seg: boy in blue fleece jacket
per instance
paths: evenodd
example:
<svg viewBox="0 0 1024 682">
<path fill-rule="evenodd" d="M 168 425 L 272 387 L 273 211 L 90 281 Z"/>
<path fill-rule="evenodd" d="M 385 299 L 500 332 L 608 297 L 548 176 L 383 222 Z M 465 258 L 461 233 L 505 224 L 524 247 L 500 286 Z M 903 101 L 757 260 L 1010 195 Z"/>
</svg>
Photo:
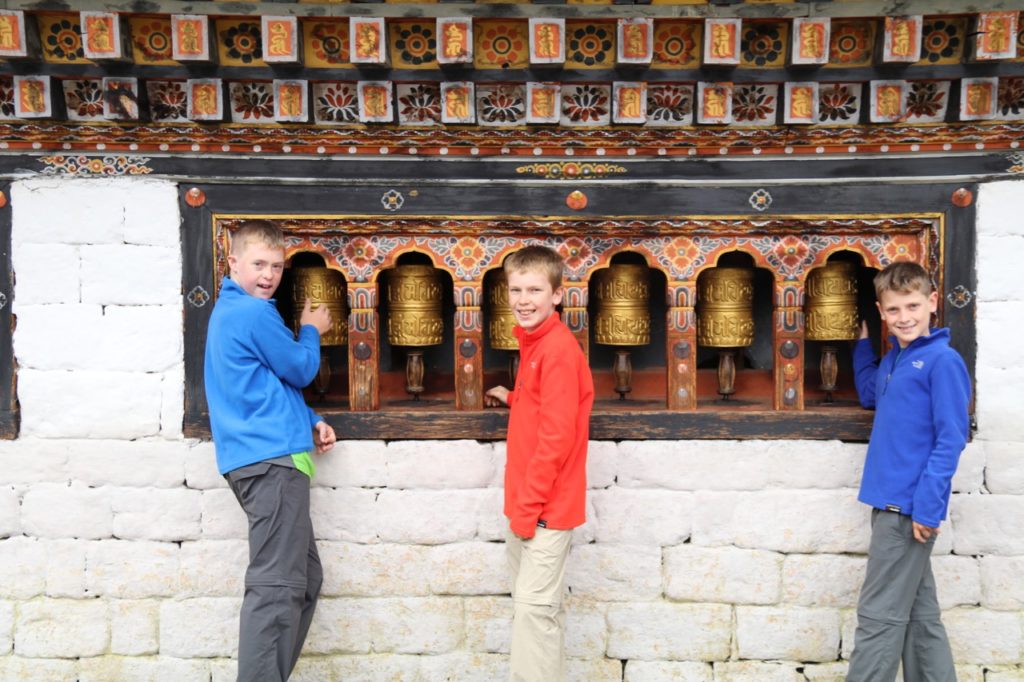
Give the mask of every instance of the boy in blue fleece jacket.
<svg viewBox="0 0 1024 682">
<path fill-rule="evenodd" d="M 320 336 L 330 329 L 331 317 L 324 305 L 313 311 L 308 298 L 300 318 L 301 327 L 297 339 L 281 318 L 272 297 L 280 283 L 284 268 L 284 237 L 278 228 L 268 221 L 255 220 L 243 222 L 232 236 L 229 258 L 230 278 L 225 278 L 209 323 L 205 354 L 205 387 L 218 465 L 248 518 L 250 556 L 241 611 L 237 677 L 240 682 L 280 682 L 287 680 L 297 660 L 310 625 L 323 577 L 309 512 L 310 482 L 314 472 L 310 451 L 326 452 L 336 442 L 333 429 L 305 405 L 301 390 L 312 381 L 320 365 Z"/>
<path fill-rule="evenodd" d="M 950 647 L 941 620 L 930 556 L 942 520 L 946 519 L 952 480 L 969 431 L 968 406 L 972 389 L 963 359 L 949 344 L 949 329 L 930 329 L 930 316 L 936 311 L 938 297 L 924 268 L 913 263 L 900 262 L 889 265 L 874 278 L 879 310 L 892 336 L 892 349 L 880 362 L 875 358 L 863 323 L 853 358 L 856 385 L 862 406 L 876 410 L 858 499 L 872 507 L 872 531 L 866 575 L 858 603 L 858 622 L 847 682 L 889 682 L 895 679 L 902 658 L 904 680 L 919 682 L 955 682 L 956 678 Z"/>
</svg>

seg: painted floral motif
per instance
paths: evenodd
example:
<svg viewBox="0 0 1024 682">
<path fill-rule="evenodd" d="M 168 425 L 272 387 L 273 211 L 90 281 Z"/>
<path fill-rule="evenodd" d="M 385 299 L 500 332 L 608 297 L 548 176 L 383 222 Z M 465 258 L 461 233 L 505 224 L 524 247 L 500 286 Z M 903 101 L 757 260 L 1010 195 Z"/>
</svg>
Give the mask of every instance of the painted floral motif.
<svg viewBox="0 0 1024 682">
<path fill-rule="evenodd" d="M 411 85 L 398 84 L 398 106 L 399 122 L 404 124 L 423 125 L 433 125 L 440 124 L 441 118 L 441 108 L 440 87 L 438 83 Z"/>
<path fill-rule="evenodd" d="M 948 103 L 949 81 L 920 81 L 910 83 L 906 104 L 907 116 L 909 120 L 926 121 L 940 121 L 944 119 Z"/>
<path fill-rule="evenodd" d="M 15 112 L 13 86 L 13 79 L 10 77 L 0 77 L 0 118 L 13 118 Z"/>
<path fill-rule="evenodd" d="M 171 23 L 168 19 L 147 18 L 131 23 L 132 42 L 134 49 L 134 57 L 137 62 L 148 63 L 166 63 L 172 61 Z"/>
<path fill-rule="evenodd" d="M 343 65 L 349 63 L 349 29 L 347 21 L 324 21 L 314 23 L 306 28 L 309 36 L 309 48 L 312 58 L 310 66 L 330 66 Z"/>
<path fill-rule="evenodd" d="M 848 66 L 866 64 L 870 62 L 873 43 L 873 25 L 866 21 L 838 21 L 833 23 L 832 29 L 830 51 L 830 62 Z"/>
<path fill-rule="evenodd" d="M 260 28 L 259 23 L 238 22 L 219 32 L 220 41 L 224 57 L 223 61 L 239 63 L 247 65 L 262 63 L 261 55 L 262 51 Z"/>
<path fill-rule="evenodd" d="M 475 43 L 474 59 L 476 68 L 521 68 L 527 66 L 528 28 L 526 21 L 510 22 L 505 21 L 497 22 L 487 20 L 478 22 L 474 29 Z"/>
<path fill-rule="evenodd" d="M 567 51 L 566 58 L 567 66 L 588 67 L 601 66 L 607 64 L 614 56 L 614 43 L 612 30 L 603 24 L 570 22 L 567 25 Z"/>
<path fill-rule="evenodd" d="M 700 25 L 694 22 L 686 21 L 669 21 L 655 21 L 652 66 L 673 67 L 696 64 L 700 40 Z"/>
<path fill-rule="evenodd" d="M 822 84 L 819 93 L 819 121 L 824 122 L 842 122 L 857 123 L 860 107 L 860 84 L 837 83 L 835 84 Z"/>
<path fill-rule="evenodd" d="M 481 125 L 513 125 L 523 123 L 525 119 L 526 106 L 525 99 L 525 91 L 523 85 L 502 85 L 490 86 L 482 85 L 477 88 L 477 110 L 479 114 Z"/>
<path fill-rule="evenodd" d="M 1006 119 L 1019 119 L 1024 118 L 1024 78 L 999 78 L 998 107 L 999 118 Z"/>
<path fill-rule="evenodd" d="M 432 65 L 436 60 L 436 39 L 434 25 L 428 25 L 417 22 L 399 22 L 392 27 L 394 38 L 393 46 L 399 62 L 407 66 L 420 67 L 418 66 Z"/>
<path fill-rule="evenodd" d="M 147 165 L 150 158 L 135 156 L 104 156 L 100 157 L 83 155 L 71 156 L 58 155 L 41 157 L 40 161 L 46 166 L 40 173 L 46 175 L 138 175 L 152 173 L 152 169 Z"/>
<path fill-rule="evenodd" d="M 569 125 L 593 125 L 608 124 L 610 115 L 610 86 L 585 85 L 564 87 L 562 95 L 562 123 Z"/>
<path fill-rule="evenodd" d="M 84 61 L 84 55 L 81 38 L 81 28 L 78 22 L 65 18 L 48 24 L 44 44 L 44 53 L 47 61 L 66 62 Z"/>
<path fill-rule="evenodd" d="M 1024 12 L 1018 18 L 1018 28 L 1016 40 L 1016 53 L 1018 58 L 1024 57 Z"/>
<path fill-rule="evenodd" d="M 187 120 L 187 96 L 182 83 L 174 81 L 147 81 L 146 84 L 151 116 L 154 121 L 180 121 Z"/>
<path fill-rule="evenodd" d="M 918 258 L 917 243 L 909 240 L 900 240 L 890 239 L 885 245 L 883 252 L 885 263 L 908 260 L 917 262 Z"/>
<path fill-rule="evenodd" d="M 484 260 L 486 253 L 483 247 L 477 239 L 470 237 L 463 237 L 458 240 L 451 252 L 454 257 L 458 268 L 463 271 L 472 271 L 480 262 Z"/>
<path fill-rule="evenodd" d="M 358 123 L 358 98 L 355 85 L 351 83 L 317 83 L 313 85 L 314 119 L 316 123 Z"/>
<path fill-rule="evenodd" d="M 717 239 L 699 236 L 695 237 L 678 236 L 676 237 L 663 237 L 645 240 L 649 245 L 649 250 L 656 255 L 658 263 L 667 268 L 672 278 L 676 280 L 692 280 L 696 277 L 698 269 L 702 267 L 707 261 L 707 256 L 720 247 L 720 243 Z"/>
<path fill-rule="evenodd" d="M 69 119 L 74 120 L 103 119 L 103 96 L 101 80 L 68 80 L 63 82 L 63 87 L 66 107 Z"/>
<path fill-rule="evenodd" d="M 733 119 L 737 125 L 770 125 L 775 123 L 778 95 L 778 85 L 750 84 L 737 84 L 733 91 L 732 107 Z"/>
<path fill-rule="evenodd" d="M 943 18 L 938 18 L 930 20 L 926 20 L 923 25 L 922 61 L 930 63 L 940 63 L 959 62 L 962 55 L 963 45 L 962 36 L 964 32 L 964 24 L 962 20 Z"/>
<path fill-rule="evenodd" d="M 693 111 L 693 86 L 687 85 L 653 85 L 648 86 L 647 105 L 647 124 L 652 126 L 665 125 L 686 125 L 692 121 Z"/>
<path fill-rule="evenodd" d="M 783 63 L 785 55 L 784 51 L 786 28 L 781 24 L 773 23 L 756 23 L 749 26 L 743 33 L 741 45 L 742 60 L 745 65 L 762 66 L 775 66 Z"/>
<path fill-rule="evenodd" d="M 274 111 L 273 95 L 270 84 L 255 82 L 236 82 L 230 84 L 232 120 L 236 122 L 250 121 L 259 121 L 272 118 Z"/>
</svg>

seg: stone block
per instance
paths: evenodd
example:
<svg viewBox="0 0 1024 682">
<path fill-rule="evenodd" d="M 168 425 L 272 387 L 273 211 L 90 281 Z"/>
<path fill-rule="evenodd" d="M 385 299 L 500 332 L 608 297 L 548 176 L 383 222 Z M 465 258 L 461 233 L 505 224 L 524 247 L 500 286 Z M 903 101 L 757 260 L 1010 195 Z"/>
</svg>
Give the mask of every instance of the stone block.
<svg viewBox="0 0 1024 682">
<path fill-rule="evenodd" d="M 976 493 L 982 491 L 985 484 L 985 472 L 986 460 L 985 447 L 982 441 L 975 440 L 967 444 L 959 459 L 957 469 L 951 482 L 953 493 Z"/>
<path fill-rule="evenodd" d="M 646 601 L 658 599 L 662 592 L 661 565 L 661 550 L 658 546 L 605 544 L 574 545 L 567 560 L 566 583 L 572 594 L 583 598 L 602 601 Z"/>
<path fill-rule="evenodd" d="M 572 658 L 566 658 L 566 682 L 622 682 L 622 662 L 601 658 L 588 658 L 584 659 Z"/>
<path fill-rule="evenodd" d="M 154 655 L 159 652 L 159 602 L 155 600 L 111 600 L 110 605 L 111 631 L 110 653 L 128 656 L 139 656 Z M 109 677 L 106 679 L 125 679 L 118 677 Z"/>
<path fill-rule="evenodd" d="M 119 488 L 111 492 L 111 504 L 114 515 L 113 530 L 116 537 L 127 539 L 178 541 L 199 539 L 201 529 L 201 503 L 202 493 L 184 488 L 168 489 L 131 489 Z"/>
<path fill-rule="evenodd" d="M 362 441 L 342 440 L 346 434 L 338 434 L 339 440 L 333 449 L 317 459 L 317 474 L 314 480 L 314 486 L 320 486 L 337 488 L 348 487 L 356 488 L 363 487 L 383 487 L 387 485 L 387 471 L 386 460 L 387 444 L 383 441 Z"/>
<path fill-rule="evenodd" d="M 991 441 L 1009 441 L 1020 442 L 1024 441 L 1024 420 L 1020 420 L 1019 399 L 1019 386 L 1024 384 L 1024 367 L 1001 369 L 980 366 L 976 368 L 977 389 L 976 414 L 979 427 L 977 437 Z"/>
<path fill-rule="evenodd" d="M 983 303 L 997 301 L 1012 301 L 1021 299 L 1019 263 L 1024 259 L 1024 234 L 1003 235 L 980 233 L 977 240 L 976 268 L 978 272 L 985 273 L 984 277 L 979 278 L 977 291 L 979 308 Z"/>
<path fill-rule="evenodd" d="M 0 538 L 7 537 L 20 533 L 21 529 L 20 514 L 20 503 L 21 503 L 19 491 L 13 486 L 0 486 Z"/>
<path fill-rule="evenodd" d="M 183 361 L 183 311 L 180 296 L 169 304 L 151 304 L 105 305 L 100 338 L 104 342 L 103 347 L 87 367 L 123 371 L 163 372 L 180 368 Z"/>
<path fill-rule="evenodd" d="M 337 664 L 336 660 L 330 657 L 316 657 L 304 656 L 298 660 L 287 682 L 321 682 L 325 680 L 343 679 L 334 674 Z"/>
<path fill-rule="evenodd" d="M 131 184 L 121 179 L 78 179 L 38 177 L 13 183 L 10 188 L 12 231 L 12 243 L 19 246 L 26 243 L 109 244 L 122 242 L 124 235 L 124 206 L 130 200 Z M 68 207 L 74 207 L 75 219 L 69 220 Z"/>
<path fill-rule="evenodd" d="M 685 544 L 664 549 L 664 569 L 665 595 L 671 600 L 701 602 L 714 602 L 736 604 L 775 604 L 779 599 L 783 555 L 771 552 L 724 547 L 708 548 Z"/>
<path fill-rule="evenodd" d="M 76 485 L 48 484 L 44 483 L 32 487 L 22 498 L 21 521 L 23 532 L 28 535 L 44 538 L 76 538 L 92 539 L 110 537 L 112 533 L 113 521 L 109 490 L 80 487 Z"/>
<path fill-rule="evenodd" d="M 200 500 L 201 518 L 201 535 L 203 539 L 248 539 L 248 526 L 246 516 L 230 489 L 203 490 Z M 316 524 L 314 516 L 314 530 L 320 530 Z"/>
<path fill-rule="evenodd" d="M 244 576 L 249 560 L 249 552 L 248 543 L 244 540 L 219 540 L 205 539 L 195 542 L 182 542 L 179 550 L 180 576 L 180 590 L 177 596 L 184 597 L 241 597 L 244 593 Z"/>
<path fill-rule="evenodd" d="M 177 183 L 163 180 L 146 179 L 133 184 L 129 198 L 124 203 L 124 241 L 131 244 L 172 247 L 179 247 L 182 239 Z"/>
<path fill-rule="evenodd" d="M 426 544 L 439 544 L 471 540 L 475 538 L 482 513 L 482 506 L 487 494 L 486 490 L 388 490 L 380 493 L 374 506 L 380 540 L 386 542 Z"/>
<path fill-rule="evenodd" d="M 45 541 L 46 559 L 46 594 L 50 597 L 82 598 L 87 596 L 86 554 L 93 542 L 85 540 L 76 540 L 59 539 Z"/>
<path fill-rule="evenodd" d="M 608 634 L 607 617 L 607 604 L 571 595 L 566 602 L 566 619 L 565 650 L 567 657 L 587 659 L 600 659 L 604 657 L 607 648 Z M 507 627 L 512 628 L 510 622 Z"/>
<path fill-rule="evenodd" d="M 857 615 L 855 609 L 845 609 L 841 611 L 841 652 L 840 659 L 849 661 L 854 646 L 857 623 Z"/>
<path fill-rule="evenodd" d="M 480 514 L 477 525 L 477 539 L 484 541 L 503 541 L 509 531 L 508 521 L 503 512 L 504 504 L 504 490 L 500 488 L 491 488 L 485 491 L 480 491 Z"/>
<path fill-rule="evenodd" d="M 187 446 L 180 442 L 169 442 L 161 440 L 148 440 L 128 441 L 104 439 L 100 440 L 74 440 L 69 442 L 66 467 L 67 475 L 74 481 L 91 487 L 110 486 L 120 486 L 132 488 L 177 488 L 185 481 L 184 462 Z"/>
<path fill-rule="evenodd" d="M 951 502 L 950 516 L 955 529 L 954 548 L 958 555 L 1024 555 L 1024 528 L 1019 521 L 1024 517 L 1024 497 L 1005 495 L 957 495 Z"/>
<path fill-rule="evenodd" d="M 370 620 L 371 600 L 365 599 L 341 599 L 321 598 L 318 603 L 303 651 L 309 654 L 368 654 L 373 646 L 373 624 Z"/>
<path fill-rule="evenodd" d="M 690 537 L 694 510 L 694 499 L 691 493 L 668 490 L 633 490 L 616 486 L 605 490 L 593 491 L 591 495 L 597 521 L 595 531 L 597 542 L 636 545 L 672 545 L 680 543 Z"/>
<path fill-rule="evenodd" d="M 86 244 L 80 247 L 82 302 L 87 303 L 96 303 L 104 305 L 181 305 L 181 251 L 178 247 L 122 244 Z"/>
<path fill-rule="evenodd" d="M 183 437 L 184 417 L 184 389 L 185 381 L 183 364 L 179 364 L 162 373 L 162 381 L 160 423 L 160 436 L 165 439 L 179 440 Z"/>
<path fill-rule="evenodd" d="M 786 556 L 782 569 L 782 603 L 810 607 L 855 608 L 866 570 L 866 557 L 841 555 L 813 555 L 794 554 Z"/>
<path fill-rule="evenodd" d="M 130 440 L 159 434 L 161 403 L 161 378 L 160 374 L 133 372 L 109 372 L 88 370 L 68 371 L 44 371 L 25 369 L 18 372 L 18 395 L 21 408 L 21 431 L 23 435 L 50 438 L 108 438 Z"/>
<path fill-rule="evenodd" d="M 354 488 L 334 489 L 330 488 L 312 487 L 311 492 L 311 516 L 316 537 L 331 540 L 365 543 L 378 542 L 381 508 L 377 505 L 378 492 Z"/>
<path fill-rule="evenodd" d="M 426 549 L 427 573 L 420 578 L 428 580 L 430 592 L 437 595 L 482 595 L 507 593 L 510 589 L 510 579 L 508 573 L 505 546 L 499 543 L 481 542 L 467 542 L 433 546 Z"/>
<path fill-rule="evenodd" d="M 346 681 L 371 682 L 377 680 L 402 681 L 423 679 L 420 670 L 420 656 L 402 656 L 387 654 L 376 654 L 374 655 L 349 655 L 331 658 L 333 679 Z M 443 659 L 447 664 L 451 655 L 446 656 L 432 657 L 430 659 Z M 324 678 L 312 678 L 304 682 L 321 682 Z M 438 681 L 446 678 L 438 676 Z"/>
<path fill-rule="evenodd" d="M 80 302 L 80 279 L 79 274 L 80 262 L 79 247 L 75 245 L 55 243 L 42 244 L 34 243 L 22 243 L 12 251 L 11 261 L 16 281 L 14 303 L 20 326 L 22 307 L 40 304 L 71 304 Z"/>
<path fill-rule="evenodd" d="M 374 651 L 404 654 L 438 654 L 451 652 L 459 647 L 464 638 L 464 617 L 461 598 L 430 597 L 424 598 L 372 599 L 368 607 Z"/>
<path fill-rule="evenodd" d="M 999 612 L 976 608 L 958 608 L 943 613 L 943 620 L 948 636 L 954 659 L 961 664 L 991 665 L 996 664 L 1016 664 L 1020 662 L 1024 636 L 1022 632 L 1022 620 L 1019 613 Z"/>
<path fill-rule="evenodd" d="M 985 682 L 1024 682 L 1024 668 L 1012 667 L 1005 667 L 985 666 L 985 674 L 984 678 Z"/>
<path fill-rule="evenodd" d="M 608 488 L 615 484 L 618 468 L 619 460 L 618 443 L 611 441 L 590 441 L 588 445 L 587 462 L 587 484 L 590 489 Z"/>
<path fill-rule="evenodd" d="M 736 610 L 736 638 L 739 657 L 743 659 L 764 660 L 783 660 L 825 662 L 836 660 L 839 654 L 841 621 L 839 611 L 832 609 L 793 607 L 738 606 Z"/>
<path fill-rule="evenodd" d="M 0 474 L 0 485 L 13 484 L 27 484 L 61 482 L 66 484 L 69 480 L 65 470 L 72 441 L 29 437 L 22 435 L 17 439 L 0 441 L 0 457 L 7 461 L 18 461 L 19 467 L 4 467 Z"/>
<path fill-rule="evenodd" d="M 237 682 L 237 661 L 229 659 L 209 659 L 211 678 L 211 682 Z M 302 660 L 300 657 L 300 664 Z"/>
<path fill-rule="evenodd" d="M 844 662 L 834 662 L 821 664 L 804 666 L 804 674 L 808 682 L 845 682 L 848 669 L 848 664 Z"/>
<path fill-rule="evenodd" d="M 71 658 L 97 656 L 107 651 L 110 640 L 109 605 L 105 602 L 93 600 L 44 599 L 20 603 L 18 608 L 15 627 L 14 650 L 17 655 L 35 658 Z"/>
<path fill-rule="evenodd" d="M 510 649 L 511 627 L 513 615 L 513 604 L 510 597 L 472 597 L 464 600 L 465 626 L 465 646 L 469 651 L 478 652 L 507 654 Z"/>
<path fill-rule="evenodd" d="M 1024 495 L 1024 442 L 990 441 L 984 443 L 986 457 L 985 481 L 986 486 L 991 493 L 998 494 Z"/>
<path fill-rule="evenodd" d="M 178 596 L 181 589 L 181 578 L 179 548 L 176 544 L 168 542 L 105 540 L 89 544 L 86 561 L 88 569 L 86 579 L 87 590 L 92 595 L 125 599 Z"/>
<path fill-rule="evenodd" d="M 799 664 L 784 662 L 736 661 L 714 663 L 714 676 L 715 682 L 804 682 L 804 676 L 798 671 Z"/>
<path fill-rule="evenodd" d="M 431 565 L 427 554 L 428 548 L 415 545 L 379 544 L 370 545 L 328 541 L 319 541 L 318 548 L 324 573 L 323 595 L 353 597 L 424 596 L 430 593 Z"/>
<path fill-rule="evenodd" d="M 55 682 L 78 682 L 78 660 L 68 660 L 32 658 L 24 658 L 17 656 L 2 656 L 0 660 L 0 679 L 20 682 L 24 681 Z"/>
<path fill-rule="evenodd" d="M 706 663 L 688 662 L 650 661 L 631 660 L 625 663 L 623 682 L 713 682 L 713 669 L 711 665 Z"/>
<path fill-rule="evenodd" d="M 210 661 L 163 657 L 134 657 L 104 656 L 81 661 L 78 682 L 110 682 L 114 680 L 121 682 L 182 682 L 196 680 L 208 681 L 210 674 Z"/>
<path fill-rule="evenodd" d="M 486 680 L 493 681 L 509 679 L 508 659 L 504 655 L 481 653 L 469 653 L 460 651 L 441 655 L 420 657 L 420 675 L 423 682 L 447 680 Z M 366 681 L 386 679 L 381 676 L 374 676 Z"/>
<path fill-rule="evenodd" d="M 1024 334 L 1024 300 L 1000 300 L 998 301 L 980 301 L 977 307 L 976 330 L 979 341 L 977 363 L 981 366 L 998 369 L 1016 368 L 1021 365 L 1021 358 L 1015 351 L 1015 344 L 1002 342 L 1000 340 L 1019 337 Z M 1024 299 L 1024 291 L 1018 290 L 1017 299 Z"/>
<path fill-rule="evenodd" d="M 1024 556 L 1011 557 L 987 556 L 980 559 L 981 605 L 987 609 L 1015 611 L 1024 611 Z"/>
<path fill-rule="evenodd" d="M 392 441 L 387 445 L 386 458 L 388 485 L 389 489 L 439 489 L 488 488 L 495 476 L 496 460 L 492 445 L 472 440 L 456 441 Z"/>
<path fill-rule="evenodd" d="M 986 682 L 986 679 L 993 679 L 985 675 L 989 668 L 986 666 L 954 665 L 957 682 Z"/>
<path fill-rule="evenodd" d="M 235 655 L 237 651 L 241 598 L 197 598 L 182 600 L 167 600 L 160 603 L 160 653 L 164 656 L 193 659 Z"/>
<path fill-rule="evenodd" d="M 212 441 L 193 441 L 186 444 L 188 450 L 183 454 L 184 465 L 185 485 L 189 488 L 202 490 L 219 489 L 228 489 L 227 481 L 219 472 L 217 465 L 215 448 Z M 320 471 L 320 463 L 318 460 L 317 466 L 318 478 Z"/>
<path fill-rule="evenodd" d="M 678 604 L 662 602 L 638 602 L 633 603 L 609 604 L 607 616 L 609 628 L 607 656 L 619 659 L 713 661 L 727 659 L 730 654 L 732 623 L 732 608 L 725 605 L 703 604 Z"/>
<path fill-rule="evenodd" d="M 977 206 L 977 228 L 979 234 L 992 235 L 1015 234 L 1024 236 L 1024 227 L 1020 220 L 1019 197 L 1023 188 L 1019 178 L 994 182 L 987 182 L 979 186 Z"/>
<path fill-rule="evenodd" d="M 937 590 L 940 607 L 944 610 L 963 605 L 972 606 L 981 604 L 981 582 L 979 560 L 973 557 L 965 557 L 953 555 L 933 557 L 932 562 L 933 573 L 936 581 Z"/>
<path fill-rule="evenodd" d="M 14 618 L 14 602 L 0 601 L 0 656 L 6 656 L 11 653 L 13 646 Z"/>
<path fill-rule="evenodd" d="M 46 585 L 46 571 L 47 543 L 36 538 L 17 536 L 0 540 L 0 598 L 6 599 L 25 600 L 45 593 Z"/>
</svg>

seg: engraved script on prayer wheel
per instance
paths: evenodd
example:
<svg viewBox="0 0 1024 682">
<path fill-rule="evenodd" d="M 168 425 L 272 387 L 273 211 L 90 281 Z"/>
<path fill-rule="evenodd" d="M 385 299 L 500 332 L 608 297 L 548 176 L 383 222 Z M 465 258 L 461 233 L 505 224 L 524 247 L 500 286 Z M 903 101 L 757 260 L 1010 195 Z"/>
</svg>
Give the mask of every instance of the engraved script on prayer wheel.
<svg viewBox="0 0 1024 682">
<path fill-rule="evenodd" d="M 500 270 L 495 273 L 488 294 L 489 311 L 488 332 L 491 348 L 499 350 L 518 350 L 518 340 L 513 333 L 513 329 L 516 324 L 514 315 L 509 305 L 507 282 L 507 277 L 504 271 Z"/>
<path fill-rule="evenodd" d="M 734 348 L 749 346 L 754 339 L 753 302 L 753 269 L 718 267 L 703 273 L 698 284 L 698 298 L 700 305 L 698 320 L 698 344 L 705 347 L 722 348 Z"/>
<path fill-rule="evenodd" d="M 301 311 L 307 298 L 311 300 L 313 310 L 321 305 L 326 306 L 330 313 L 332 321 L 331 329 L 321 337 L 321 346 L 332 346 L 347 344 L 347 307 L 346 286 L 344 278 L 341 274 L 326 267 L 305 267 L 299 266 L 292 269 L 292 297 L 296 311 Z M 297 332 L 299 325 L 299 318 L 296 314 L 295 324 Z"/>
<path fill-rule="evenodd" d="M 598 272 L 591 284 L 592 290 L 597 302 L 597 311 L 595 317 L 595 342 L 599 344 L 625 346 L 640 346 L 650 343 L 649 283 L 647 266 L 642 265 L 620 264 L 611 266 L 606 270 Z"/>
<path fill-rule="evenodd" d="M 858 335 L 857 286 L 856 265 L 848 262 L 833 262 L 812 271 L 808 276 L 806 288 L 806 339 L 820 341 L 854 340 Z"/>
<path fill-rule="evenodd" d="M 386 292 L 390 313 L 387 324 L 388 340 L 394 346 L 420 347 L 436 345 L 442 342 L 443 327 L 442 314 L 442 287 L 439 273 L 430 265 L 404 265 L 395 267 L 388 280 Z"/>
</svg>

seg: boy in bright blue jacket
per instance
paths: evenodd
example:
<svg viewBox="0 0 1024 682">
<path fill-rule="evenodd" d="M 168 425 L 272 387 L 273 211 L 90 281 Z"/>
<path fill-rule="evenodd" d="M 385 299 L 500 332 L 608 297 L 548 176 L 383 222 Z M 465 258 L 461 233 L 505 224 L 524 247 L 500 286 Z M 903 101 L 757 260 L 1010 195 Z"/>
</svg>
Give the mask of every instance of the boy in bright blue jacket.
<svg viewBox="0 0 1024 682">
<path fill-rule="evenodd" d="M 317 375 L 320 359 L 320 336 L 330 329 L 331 317 L 324 305 L 313 311 L 308 298 L 300 318 L 298 339 L 284 323 L 272 299 L 284 271 L 284 238 L 278 227 L 267 221 L 253 220 L 242 223 L 232 236 L 229 258 L 230 278 L 225 278 L 208 327 L 204 372 L 211 427 L 219 471 L 224 475 L 249 520 L 249 558 L 240 622 L 238 677 L 239 682 L 280 682 L 287 680 L 297 660 L 310 625 L 323 577 L 310 518 L 310 482 L 314 472 L 311 451 L 327 452 L 336 441 L 333 429 L 305 405 L 301 390 Z"/>
<path fill-rule="evenodd" d="M 865 323 L 854 349 L 855 380 L 862 406 L 876 410 L 858 499 L 872 507 L 872 531 L 866 575 L 858 603 L 858 622 L 847 682 L 892 682 L 902 659 L 904 680 L 919 682 L 955 682 L 956 678 L 949 644 L 941 620 L 930 556 L 941 521 L 946 518 L 953 477 L 969 431 L 968 405 L 972 391 L 964 360 L 949 344 L 949 329 L 930 329 L 930 316 L 936 311 L 938 298 L 923 267 L 913 263 L 899 262 L 885 267 L 874 279 L 879 311 L 893 337 L 892 349 L 879 363 L 872 351 Z"/>
</svg>

